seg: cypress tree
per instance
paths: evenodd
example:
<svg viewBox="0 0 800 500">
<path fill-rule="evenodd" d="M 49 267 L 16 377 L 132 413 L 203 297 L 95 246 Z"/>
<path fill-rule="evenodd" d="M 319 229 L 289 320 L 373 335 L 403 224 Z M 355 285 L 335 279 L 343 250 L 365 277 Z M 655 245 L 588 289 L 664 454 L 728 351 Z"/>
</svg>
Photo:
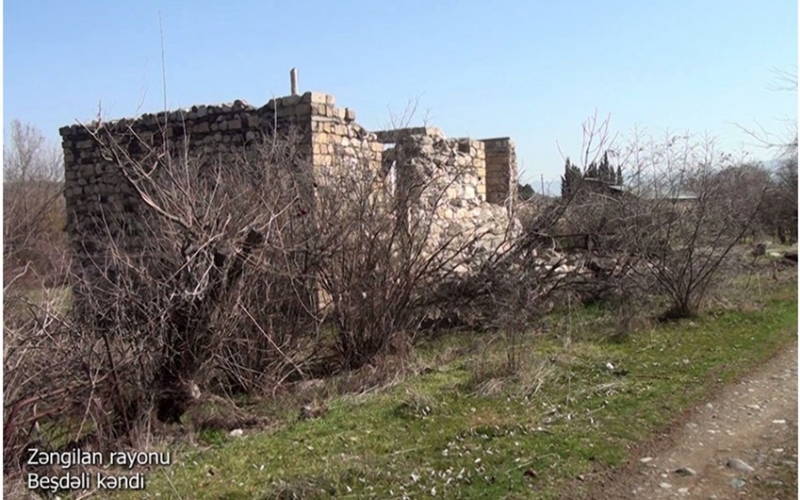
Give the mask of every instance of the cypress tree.
<svg viewBox="0 0 800 500">
<path fill-rule="evenodd" d="M 578 188 L 583 176 L 579 168 L 571 163 L 568 157 L 565 164 L 565 169 L 564 174 L 561 178 L 561 188 L 562 198 L 566 198 L 573 194 Z"/>
<path fill-rule="evenodd" d="M 565 162 L 564 175 L 561 176 L 561 197 L 566 199 L 569 195 L 571 190 L 570 161 L 571 160 L 567 157 Z"/>
<path fill-rule="evenodd" d="M 609 164 L 608 155 L 605 151 L 602 158 L 598 170 L 598 176 L 599 180 L 605 183 L 613 184 L 615 180 L 615 176 L 613 171 Z"/>
</svg>

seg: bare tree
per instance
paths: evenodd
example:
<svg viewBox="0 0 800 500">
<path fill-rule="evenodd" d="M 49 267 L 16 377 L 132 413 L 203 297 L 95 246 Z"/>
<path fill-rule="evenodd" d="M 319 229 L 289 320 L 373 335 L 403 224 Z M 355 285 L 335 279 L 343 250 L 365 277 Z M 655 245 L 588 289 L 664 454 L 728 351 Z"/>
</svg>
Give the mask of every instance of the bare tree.
<svg viewBox="0 0 800 500">
<path fill-rule="evenodd" d="M 771 194 L 767 214 L 782 244 L 786 243 L 789 238 L 797 242 L 798 206 L 798 168 L 797 139 L 787 147 L 785 156 L 779 160 L 779 165 L 776 172 L 776 185 Z"/>
<path fill-rule="evenodd" d="M 367 158 L 344 160 L 322 176 L 317 191 L 317 203 L 314 215 L 314 254 L 319 255 L 317 277 L 325 301 L 323 311 L 336 333 L 335 350 L 343 369 L 357 368 L 413 340 L 416 331 L 439 300 L 433 292 L 437 286 L 477 267 L 479 253 L 483 244 L 493 249 L 503 240 L 507 227 L 489 220 L 475 222 L 453 221 L 446 215 L 453 200 L 448 191 L 464 182 L 465 177 L 474 174 L 465 153 L 443 150 L 448 147 L 442 141 L 438 147 L 443 149 L 428 157 L 422 151 L 422 144 L 435 142 L 431 137 L 399 137 L 393 149 L 385 152 L 384 162 L 395 163 L 398 174 L 395 187 L 389 178 L 389 169 L 372 166 Z M 459 230 L 446 230 L 454 224 Z M 496 240 L 495 246 L 486 241 Z"/>
<path fill-rule="evenodd" d="M 785 119 L 786 129 L 783 134 L 772 133 L 760 126 L 753 127 L 737 126 L 756 141 L 757 145 L 773 153 L 778 166 L 774 171 L 774 185 L 765 204 L 762 208 L 764 221 L 763 225 L 785 243 L 790 239 L 797 241 L 797 203 L 798 195 L 797 172 L 798 149 L 797 123 L 795 119 Z M 790 70 L 777 69 L 773 71 L 775 80 L 772 90 L 783 92 L 791 92 L 796 98 L 798 85 L 797 68 Z"/>
<path fill-rule="evenodd" d="M 51 274 L 58 266 L 63 267 L 63 262 L 58 262 L 63 254 L 63 228 L 65 221 L 62 192 L 63 186 L 63 167 L 58 149 L 49 143 L 37 128 L 15 120 L 11 124 L 10 136 L 4 146 L 3 175 L 3 195 L 4 259 L 7 279 L 30 265 L 33 272 L 40 275 Z"/>
<path fill-rule="evenodd" d="M 146 140 L 123 122 L 92 128 L 92 138 L 102 150 L 109 171 L 127 186 L 124 199 L 106 199 L 96 219 L 83 221 L 84 233 L 71 242 L 81 258 L 74 263 L 74 307 L 70 314 L 24 301 L 28 314 L 18 316 L 4 358 L 5 367 L 20 367 L 25 376 L 11 379 L 5 415 L 10 455 L 15 456 L 29 440 L 32 423 L 49 421 L 76 443 L 90 436 L 102 447 L 123 441 L 136 447 L 161 423 L 177 423 L 203 390 L 262 391 L 277 387 L 285 380 L 324 375 L 373 363 L 389 352 L 409 348 L 420 325 L 436 310 L 444 314 L 474 312 L 485 326 L 505 332 L 512 341 L 537 317 L 547 311 L 547 302 L 586 273 L 553 249 L 556 226 L 572 201 L 568 199 L 536 217 L 521 235 L 486 216 L 477 222 L 452 224 L 453 190 L 471 175 L 469 158 L 455 144 L 429 137 L 399 139 L 393 152 L 400 168 L 396 186 L 389 186 L 386 169 L 369 156 L 338 151 L 328 168 L 312 165 L 298 135 L 262 137 L 237 153 L 209 156 L 185 142 L 167 141 L 164 132 Z M 654 238 L 646 232 L 658 226 L 662 198 L 633 197 L 609 204 L 607 223 L 624 222 L 625 249 L 652 256 Z M 666 264 L 647 267 L 652 276 L 674 276 L 673 259 Z M 610 149 L 604 138 L 602 150 L 589 140 L 586 159 Z M 686 246 L 678 239 L 668 238 L 670 255 Z M 708 244 L 706 233 L 691 241 L 699 249 Z M 606 137 L 607 123 L 588 126 Z M 510 350 L 509 365 L 519 364 L 519 358 Z M 664 159 L 654 152 L 650 159 L 654 165 Z M 436 155 L 421 154 L 432 147 Z M 660 285 L 669 290 L 667 278 Z"/>
<path fill-rule="evenodd" d="M 116 207 L 87 222 L 82 238 L 72 241 L 76 248 L 91 249 L 91 258 L 74 262 L 72 311 L 36 304 L 21 297 L 13 322 L 7 322 L 4 366 L 20 376 L 6 378 L 4 424 L 10 465 L 24 449 L 31 423 L 43 422 L 42 428 L 66 433 L 63 438 L 48 432 L 45 442 L 93 443 L 104 448 L 123 441 L 133 447 L 144 443 L 157 421 L 177 422 L 214 375 L 226 385 L 236 381 L 247 390 L 297 368 L 293 335 L 298 326 L 281 305 L 290 302 L 296 290 L 286 287 L 286 277 L 298 273 L 290 261 L 296 247 L 286 228 L 294 224 L 303 180 L 303 160 L 297 156 L 296 141 L 276 140 L 241 155 L 232 154 L 229 158 L 208 158 L 181 148 L 172 151 L 141 141 L 131 129 L 125 138 L 102 127 L 93 132 L 114 173 L 129 185 L 134 213 L 123 211 L 123 200 L 109 200 L 106 207 Z M 128 139 L 138 141 L 140 155 L 131 155 Z"/>
<path fill-rule="evenodd" d="M 120 316 L 110 318 L 113 326 L 146 319 L 155 328 L 140 349 L 140 354 L 161 352 L 153 361 L 153 370 L 143 389 L 152 387 L 158 420 L 177 423 L 192 399 L 193 385 L 204 365 L 216 357 L 232 363 L 242 360 L 235 355 L 242 351 L 229 347 L 219 350 L 221 337 L 230 335 L 227 329 L 236 325 L 254 333 L 244 338 L 263 338 L 259 345 L 273 354 L 282 353 L 280 345 L 286 342 L 271 337 L 276 329 L 260 322 L 266 314 L 258 312 L 248 285 L 267 293 L 263 298 L 266 311 L 281 310 L 279 297 L 289 304 L 295 299 L 309 308 L 311 290 L 295 286 L 302 271 L 296 257 L 303 242 L 297 240 L 298 206 L 309 205 L 309 166 L 292 138 L 267 141 L 262 146 L 223 159 L 206 157 L 189 151 L 188 146 L 173 155 L 152 147 L 144 157 L 131 157 L 116 137 L 105 138 L 108 159 L 120 167 L 154 222 L 146 230 L 146 246 L 136 259 L 122 248 L 114 258 L 116 282 L 111 289 L 114 294 L 139 294 L 134 307 L 130 304 L 108 310 Z M 243 369 L 259 367 L 238 365 Z"/>
<path fill-rule="evenodd" d="M 629 193 L 616 199 L 618 217 L 615 223 L 622 248 L 640 261 L 633 269 L 642 280 L 641 284 L 647 288 L 651 279 L 655 285 L 652 290 L 666 294 L 672 302 L 671 308 L 661 316 L 666 319 L 689 316 L 695 313 L 710 286 L 714 284 L 731 251 L 753 227 L 768 188 L 765 182 L 759 182 L 753 171 L 739 166 L 732 156 L 718 152 L 711 138 L 696 138 L 689 134 L 667 134 L 661 139 L 634 137 L 627 147 L 629 162 L 623 166 L 633 180 Z"/>
</svg>

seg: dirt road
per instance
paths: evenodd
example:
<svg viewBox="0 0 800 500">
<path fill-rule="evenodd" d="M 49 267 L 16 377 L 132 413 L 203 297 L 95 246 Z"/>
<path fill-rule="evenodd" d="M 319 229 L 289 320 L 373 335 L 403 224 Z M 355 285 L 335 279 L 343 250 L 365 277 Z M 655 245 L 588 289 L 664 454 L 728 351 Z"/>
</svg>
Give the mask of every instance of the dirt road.
<svg viewBox="0 0 800 500">
<path fill-rule="evenodd" d="M 626 499 L 777 499 L 797 498 L 797 429 L 798 399 L 797 344 L 794 344 L 737 384 L 724 388 L 716 398 L 696 409 L 683 426 L 675 430 L 670 437 L 671 444 L 660 452 L 638 456 L 637 461 L 622 474 L 613 476 L 591 498 Z"/>
</svg>

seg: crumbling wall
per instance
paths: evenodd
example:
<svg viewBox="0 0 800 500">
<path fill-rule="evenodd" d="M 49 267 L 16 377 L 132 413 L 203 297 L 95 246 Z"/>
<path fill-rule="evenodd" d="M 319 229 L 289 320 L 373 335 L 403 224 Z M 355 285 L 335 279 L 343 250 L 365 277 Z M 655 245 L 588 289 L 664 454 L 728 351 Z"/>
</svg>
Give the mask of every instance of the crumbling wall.
<svg viewBox="0 0 800 500">
<path fill-rule="evenodd" d="M 481 244 L 491 249 L 501 242 L 509 229 L 518 230 L 519 224 L 513 218 L 513 205 L 516 198 L 516 158 L 513 142 L 506 138 L 479 141 L 470 139 L 447 139 L 439 129 L 421 127 L 370 133 L 355 122 L 355 113 L 349 108 L 336 108 L 334 96 L 314 92 L 277 98 L 258 108 L 241 101 L 219 105 L 199 105 L 187 109 L 143 115 L 137 118 L 64 127 L 60 129 L 65 163 L 65 190 L 68 231 L 77 271 L 91 282 L 100 282 L 105 274 L 103 245 L 112 237 L 123 252 L 141 252 L 146 212 L 139 196 L 123 176 L 125 165 L 107 155 L 111 141 L 135 161 L 145 161 L 152 152 L 166 149 L 202 155 L 212 161 L 231 161 L 275 136 L 291 136 L 297 142 L 295 164 L 308 171 L 310 179 L 323 180 L 330 173 L 353 175 L 360 169 L 382 174 L 376 177 L 394 185 L 395 195 L 405 192 L 395 210 L 398 216 L 411 214 L 430 221 L 432 244 L 455 235 L 462 237 L 480 232 L 487 233 Z M 419 184 L 429 185 L 420 192 Z"/>
<path fill-rule="evenodd" d="M 383 162 L 384 171 L 394 170 L 397 215 L 412 232 L 415 225 L 429 236 L 428 247 L 432 250 L 448 245 L 449 251 L 458 252 L 461 246 L 475 240 L 463 257 L 468 261 L 482 250 L 490 251 L 496 249 L 506 241 L 507 237 L 518 233 L 521 228 L 506 206 L 487 202 L 485 149 L 484 142 L 470 139 L 447 139 L 438 128 L 415 128 L 376 133 L 379 141 L 393 145 L 384 151 Z"/>
<path fill-rule="evenodd" d="M 382 146 L 365 129 L 354 122 L 355 116 L 353 110 L 336 108 L 333 96 L 309 92 L 301 95 L 278 98 L 257 109 L 240 100 L 230 104 L 194 106 L 186 109 L 143 115 L 137 118 L 64 127 L 60 129 L 65 165 L 66 228 L 74 258 L 74 270 L 87 286 L 98 287 L 109 274 L 107 245 L 111 240 L 124 254 L 135 255 L 142 252 L 147 219 L 151 217 L 138 194 L 123 174 L 127 161 L 109 157 L 109 151 L 119 151 L 131 161 L 147 163 L 155 160 L 155 153 L 166 149 L 175 153 L 184 152 L 213 161 L 234 162 L 276 135 L 296 141 L 293 165 L 307 171 L 310 185 L 316 169 L 337 164 L 367 165 L 379 169 Z M 334 155 L 341 161 L 333 162 Z"/>
</svg>

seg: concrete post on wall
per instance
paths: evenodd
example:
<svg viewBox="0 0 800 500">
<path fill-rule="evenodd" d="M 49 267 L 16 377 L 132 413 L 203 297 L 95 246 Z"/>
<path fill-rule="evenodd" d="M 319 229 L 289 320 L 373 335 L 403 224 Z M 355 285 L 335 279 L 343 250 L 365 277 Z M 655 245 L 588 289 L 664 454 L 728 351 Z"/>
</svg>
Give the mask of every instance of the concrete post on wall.
<svg viewBox="0 0 800 500">
<path fill-rule="evenodd" d="M 291 96 L 298 96 L 298 86 L 297 71 L 295 67 L 290 70 L 290 84 Z"/>
</svg>

